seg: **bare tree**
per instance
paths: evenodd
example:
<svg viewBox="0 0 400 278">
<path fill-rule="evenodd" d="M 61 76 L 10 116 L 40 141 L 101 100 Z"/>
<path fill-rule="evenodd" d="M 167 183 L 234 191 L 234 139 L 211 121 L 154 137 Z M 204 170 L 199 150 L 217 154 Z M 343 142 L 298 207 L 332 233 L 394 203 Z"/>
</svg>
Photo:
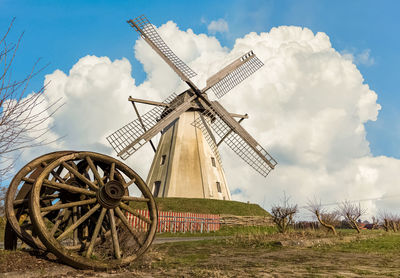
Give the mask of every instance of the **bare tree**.
<svg viewBox="0 0 400 278">
<path fill-rule="evenodd" d="M 388 232 L 390 231 L 391 227 L 390 223 L 391 221 L 391 214 L 386 211 L 381 211 L 380 214 L 381 224 L 385 231 Z"/>
<path fill-rule="evenodd" d="M 336 211 L 330 212 L 323 208 L 320 199 L 319 201 L 315 199 L 313 201 L 309 200 L 307 204 L 308 208 L 307 209 L 317 217 L 317 219 L 322 226 L 331 231 L 335 235 L 337 235 L 336 228 L 335 230 L 335 225 L 338 224 L 339 220 L 339 216 L 337 212 Z"/>
<path fill-rule="evenodd" d="M 347 223 L 359 233 L 360 233 L 360 228 L 357 222 L 360 218 L 360 217 L 366 213 L 366 210 L 361 208 L 360 202 L 358 205 L 354 203 L 347 200 L 344 200 L 339 206 L 339 212 L 341 216 L 343 216 Z"/>
<path fill-rule="evenodd" d="M 275 205 L 272 206 L 271 212 L 274 223 L 277 225 L 278 229 L 281 233 L 286 233 L 288 229 L 294 222 L 294 217 L 297 212 L 298 212 L 297 205 L 289 204 L 289 202 L 290 198 L 285 195 L 287 194 L 284 194 L 281 204 Z"/>
<path fill-rule="evenodd" d="M 393 231 L 393 232 L 397 232 L 399 230 L 398 228 L 398 224 L 399 220 L 398 216 L 394 215 L 393 214 L 390 222 L 390 226 Z"/>
<path fill-rule="evenodd" d="M 27 94 L 28 85 L 30 84 L 31 79 L 45 68 L 37 69 L 38 59 L 34 64 L 30 73 L 20 80 L 16 81 L 12 78 L 13 65 L 23 34 L 20 35 L 16 43 L 9 43 L 7 39 L 12 28 L 15 18 L 11 22 L 8 29 L 0 40 L 0 182 L 8 177 L 20 151 L 23 149 L 50 143 L 44 136 L 48 131 L 48 127 L 43 127 L 43 123 L 45 123 L 59 107 L 58 102 L 47 105 L 43 94 L 45 87 L 40 88 L 39 90 L 31 94 Z"/>
<path fill-rule="evenodd" d="M 372 229 L 378 229 L 379 225 L 379 218 L 374 216 L 372 216 Z"/>
<path fill-rule="evenodd" d="M 391 230 L 394 232 L 398 232 L 400 229 L 400 219 L 399 215 L 387 212 L 388 211 L 384 211 L 380 213 L 380 217 L 381 221 L 383 227 L 387 232 Z"/>
</svg>

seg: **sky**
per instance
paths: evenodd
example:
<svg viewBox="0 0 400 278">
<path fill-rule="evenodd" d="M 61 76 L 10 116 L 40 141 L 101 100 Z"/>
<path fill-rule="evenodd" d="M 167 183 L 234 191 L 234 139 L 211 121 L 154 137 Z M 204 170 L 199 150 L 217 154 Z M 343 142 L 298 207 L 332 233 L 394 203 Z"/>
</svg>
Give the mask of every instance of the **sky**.
<svg viewBox="0 0 400 278">
<path fill-rule="evenodd" d="M 265 66 L 222 99 L 223 104 L 239 113 L 249 113 L 250 119 L 242 123 L 280 164 L 267 179 L 258 177 L 256 172 L 233 159 L 234 155 L 226 148 L 221 149 L 224 166 L 234 199 L 255 202 L 268 208 L 286 191 L 301 206 L 314 194 L 325 204 L 345 199 L 370 201 L 363 202 L 373 215 L 384 209 L 395 209 L 400 193 L 396 180 L 400 165 L 400 138 L 398 81 L 400 56 L 400 38 L 396 35 L 400 24 L 397 12 L 400 7 L 399 1 L 84 1 L 18 1 L 0 0 L 0 31 L 5 32 L 12 18 L 16 18 L 10 38 L 15 40 L 24 31 L 23 39 L 14 64 L 13 75 L 16 79 L 22 78 L 39 57 L 41 65 L 48 65 L 32 82 L 29 91 L 34 91 L 50 81 L 45 99 L 50 102 L 61 96 L 65 104 L 48 123 L 54 138 L 64 136 L 61 141 L 42 149 L 26 151 L 20 159 L 28 161 L 43 152 L 65 148 L 92 150 L 114 155 L 104 137 L 132 119 L 133 114 L 126 100 L 127 94 L 152 99 L 163 99 L 175 90 L 184 88 L 177 78 L 151 51 L 125 21 L 145 13 L 172 49 L 200 75 L 196 81 L 200 83 L 227 63 L 251 49 L 263 60 Z M 126 162 L 144 177 L 152 156 L 144 147 L 137 156 L 142 157 L 143 161 L 132 158 Z"/>
</svg>

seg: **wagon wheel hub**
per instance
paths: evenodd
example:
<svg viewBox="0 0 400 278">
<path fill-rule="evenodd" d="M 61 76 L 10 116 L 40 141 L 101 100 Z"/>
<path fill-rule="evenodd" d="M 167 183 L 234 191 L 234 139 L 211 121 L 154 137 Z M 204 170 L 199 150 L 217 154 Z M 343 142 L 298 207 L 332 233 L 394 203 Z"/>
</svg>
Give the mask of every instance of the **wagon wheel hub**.
<svg viewBox="0 0 400 278">
<path fill-rule="evenodd" d="M 97 194 L 97 198 L 99 203 L 104 207 L 109 209 L 117 207 L 125 193 L 125 189 L 122 183 L 116 180 L 108 181 L 105 185 L 100 188 Z"/>
</svg>

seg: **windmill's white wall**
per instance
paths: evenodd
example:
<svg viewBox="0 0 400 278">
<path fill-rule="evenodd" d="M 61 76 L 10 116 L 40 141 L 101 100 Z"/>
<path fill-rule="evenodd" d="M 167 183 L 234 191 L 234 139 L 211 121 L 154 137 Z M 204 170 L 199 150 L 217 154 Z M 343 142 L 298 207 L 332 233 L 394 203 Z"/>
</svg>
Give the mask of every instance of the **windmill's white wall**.
<svg viewBox="0 0 400 278">
<path fill-rule="evenodd" d="M 176 197 L 199 198 L 222 199 L 230 200 L 231 198 L 223 170 L 216 157 L 203 135 L 202 131 L 192 125 L 192 124 L 199 115 L 197 111 L 190 111 L 181 115 L 179 119 L 168 127 L 162 135 L 147 179 L 147 183 L 154 195 L 155 191 L 155 183 L 160 180 L 160 189 L 157 197 Z M 217 189 L 217 182 L 219 182 L 221 187 L 221 194 Z M 211 157 L 214 157 L 216 166 L 212 165 Z M 162 164 L 162 156 L 166 155 L 164 164 Z"/>
</svg>

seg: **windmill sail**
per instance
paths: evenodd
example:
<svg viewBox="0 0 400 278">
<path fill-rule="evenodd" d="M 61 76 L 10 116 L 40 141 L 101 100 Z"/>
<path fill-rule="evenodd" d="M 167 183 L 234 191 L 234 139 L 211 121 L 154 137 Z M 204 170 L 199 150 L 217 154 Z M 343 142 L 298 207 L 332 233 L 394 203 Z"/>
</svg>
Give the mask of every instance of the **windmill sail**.
<svg viewBox="0 0 400 278">
<path fill-rule="evenodd" d="M 211 127 L 214 132 L 219 138 L 223 138 L 225 143 L 248 164 L 263 176 L 266 177 L 272 169 L 274 169 L 277 163 L 275 159 L 271 157 L 267 151 L 261 147 L 255 139 L 234 119 L 230 115 L 218 102 L 214 101 L 211 108 L 213 110 L 205 112 L 205 116 L 213 119 Z M 194 125 L 199 126 L 201 125 L 198 118 L 194 124 Z M 224 137 L 227 133 L 229 136 Z"/>
<path fill-rule="evenodd" d="M 145 133 L 142 127 L 142 131 L 137 131 L 137 129 L 133 132 L 131 128 L 141 126 L 139 121 L 134 124 L 125 126 L 107 138 L 110 143 L 115 145 L 114 149 L 115 149 L 120 157 L 125 160 L 142 146 L 154 137 L 158 133 L 160 132 L 179 117 L 183 113 L 187 111 L 192 106 L 191 101 L 195 99 L 197 95 L 194 95 L 186 101 L 178 103 L 174 105 L 170 102 L 172 105 L 165 110 L 160 112 L 159 110 L 151 116 L 151 127 L 145 125 L 148 129 Z M 155 115 L 160 115 L 159 117 L 155 117 Z"/>
<path fill-rule="evenodd" d="M 144 134 L 145 132 L 138 118 L 124 126 L 107 137 L 108 141 L 117 153 L 118 155 L 123 150 L 131 143 Z M 141 117 L 146 130 L 148 130 L 157 124 L 160 119 L 165 107 L 157 106 L 152 109 L 143 115 Z M 162 102 L 168 104 L 176 98 L 176 94 L 174 93 L 167 98 Z M 121 158 L 125 159 L 130 155 L 124 154 Z"/>
<path fill-rule="evenodd" d="M 162 39 L 153 26 L 146 17 L 143 15 L 138 17 L 133 20 L 129 20 L 128 23 L 139 32 L 144 39 L 164 60 L 181 78 L 183 80 L 191 83 L 189 79 L 197 75 L 195 72 L 178 57 L 174 53 Z"/>
<path fill-rule="evenodd" d="M 264 65 L 256 56 L 253 51 L 249 51 L 249 52 L 237 59 L 220 71 L 212 76 L 208 79 L 206 87 L 202 90 L 203 92 L 211 88 L 215 95 L 220 98 L 227 93 L 236 86 L 255 72 Z"/>
<path fill-rule="evenodd" d="M 192 125 L 193 125 L 201 130 L 207 142 L 211 148 L 220 165 L 222 165 L 221 157 L 220 156 L 216 142 L 213 134 L 209 127 L 211 123 L 210 124 L 208 118 L 204 117 L 201 113 L 200 117 L 193 122 Z"/>
</svg>

